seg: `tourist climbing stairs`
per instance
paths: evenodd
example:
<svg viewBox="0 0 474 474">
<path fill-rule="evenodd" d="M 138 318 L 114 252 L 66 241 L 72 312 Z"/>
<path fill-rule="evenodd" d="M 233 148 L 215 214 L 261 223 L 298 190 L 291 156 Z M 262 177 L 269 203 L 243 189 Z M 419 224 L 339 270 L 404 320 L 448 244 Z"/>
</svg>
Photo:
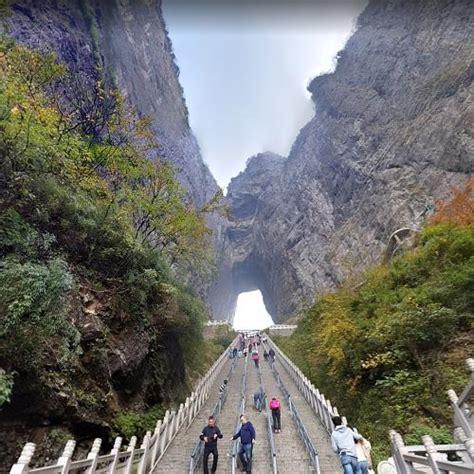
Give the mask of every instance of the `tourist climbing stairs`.
<svg viewBox="0 0 474 474">
<path fill-rule="evenodd" d="M 25 445 L 17 462 L 10 470 L 11 474 L 39 473 L 44 474 L 118 473 L 123 474 L 174 473 L 181 474 L 202 472 L 203 443 L 199 442 L 199 436 L 210 414 L 215 415 L 224 438 L 218 442 L 219 450 L 218 472 L 233 474 L 241 469 L 238 458 L 240 446 L 239 440 L 231 441 L 231 437 L 240 427 L 240 414 L 245 413 L 256 429 L 256 442 L 253 452 L 253 474 L 297 473 L 335 474 L 341 472 L 340 462 L 330 445 L 330 433 L 333 428 L 331 417 L 339 412 L 311 383 L 271 339 L 259 347 L 261 360 L 257 369 L 250 357 L 229 358 L 229 349 L 235 346 L 236 340 L 219 358 L 200 381 L 190 396 L 174 410 L 168 410 L 163 419 L 158 421 L 154 432 L 147 432 L 141 443 L 133 436 L 125 447 L 121 437 L 116 437 L 112 451 L 102 455 L 102 439 L 95 440 L 87 457 L 76 459 L 76 441 L 68 441 L 60 457 L 46 466 L 32 467 L 36 447 L 32 442 Z M 423 436 L 423 445 L 405 446 L 400 435 L 392 431 L 390 435 L 392 443 L 392 457 L 377 466 L 377 474 L 447 473 L 474 474 L 474 443 L 473 432 L 474 418 L 469 403 L 474 395 L 474 360 L 467 359 L 472 376 L 470 383 L 460 396 L 450 390 L 449 396 L 455 415 L 455 445 L 435 445 L 429 436 Z M 282 426 L 281 433 L 274 433 L 268 401 L 273 395 L 281 401 Z M 261 413 L 254 408 L 253 395 L 261 384 L 268 396 Z M 275 361 L 265 362 L 262 357 L 263 350 L 271 348 L 276 352 Z M 219 388 L 225 378 L 229 380 L 224 394 L 220 394 Z"/>
<path fill-rule="evenodd" d="M 259 474 L 271 474 L 275 472 L 273 466 L 272 439 L 273 435 L 268 424 L 267 412 L 264 407 L 260 413 L 254 406 L 254 394 L 261 384 L 265 392 L 265 386 L 263 385 L 259 371 L 255 366 L 253 361 L 249 360 L 248 376 L 247 380 L 246 399 L 246 414 L 249 420 L 253 425 L 256 431 L 256 442 L 253 449 L 252 469 L 252 473 Z"/>
<path fill-rule="evenodd" d="M 292 404 L 304 425 L 307 434 L 317 454 L 317 463 L 322 474 L 336 472 L 340 469 L 340 462 L 337 456 L 332 449 L 330 442 L 330 432 L 332 428 L 332 422 L 330 418 L 330 411 L 333 408 L 329 405 L 330 410 L 325 409 L 324 405 L 329 403 L 323 397 L 324 403 L 322 403 L 319 411 L 313 407 L 317 407 L 317 401 L 312 405 L 305 397 L 305 389 L 302 378 L 292 368 L 283 354 L 276 345 L 270 341 L 271 345 L 277 354 L 274 364 L 274 369 L 281 384 L 284 388 L 283 389 L 289 396 Z M 325 420 L 326 424 L 321 421 L 321 417 Z M 307 395 L 310 390 L 306 390 Z M 313 469 L 318 469 L 315 465 Z"/>
<path fill-rule="evenodd" d="M 216 414 L 217 425 L 224 437 L 218 441 L 218 445 L 219 457 L 218 464 L 220 472 L 230 472 L 231 467 L 233 443 L 230 438 L 235 433 L 236 419 L 237 413 L 239 413 L 242 397 L 242 389 L 245 384 L 245 380 L 247 368 L 247 358 L 233 358 L 234 371 L 228 379 L 228 383 L 225 392 L 225 401 L 219 413 Z M 198 435 L 207 422 L 207 416 L 211 413 L 204 413 L 198 417 L 200 422 L 190 434 L 195 443 L 193 452 L 187 453 L 188 471 L 185 470 L 179 471 L 193 473 L 202 471 L 202 457 L 203 443 L 198 442 Z M 166 472 L 160 470 L 165 466 L 159 465 L 158 472 Z M 196 451 L 201 451 L 201 455 L 195 456 Z M 209 467 L 212 463 L 212 455 L 209 460 Z"/>
<path fill-rule="evenodd" d="M 281 433 L 275 433 L 274 438 L 278 472 L 305 473 L 317 472 L 317 469 L 311 465 L 309 456 L 299 432 L 298 425 L 293 416 L 286 397 L 287 392 L 285 387 L 282 387 L 277 378 L 276 373 L 273 369 L 271 363 L 263 362 L 261 370 L 263 380 L 267 395 L 268 401 L 273 397 L 280 399 L 281 409 Z"/>
<path fill-rule="evenodd" d="M 219 389 L 222 384 L 224 379 L 227 379 L 232 388 L 238 381 L 238 374 L 236 374 L 236 367 L 235 360 L 228 359 L 220 372 L 215 379 L 214 383 L 211 387 L 210 394 L 208 399 L 192 422 L 192 423 L 184 427 L 179 431 L 169 447 L 163 455 L 157 462 L 152 473 L 169 473 L 173 472 L 186 473 L 190 468 L 190 463 L 192 463 L 197 467 L 201 464 L 202 451 L 198 450 L 194 453 L 196 444 L 203 445 L 199 441 L 199 436 L 203 428 L 207 424 L 209 415 L 215 415 L 218 422 L 219 421 L 221 412 L 229 401 L 227 390 L 221 394 Z M 196 454 L 192 459 L 192 454 Z"/>
</svg>

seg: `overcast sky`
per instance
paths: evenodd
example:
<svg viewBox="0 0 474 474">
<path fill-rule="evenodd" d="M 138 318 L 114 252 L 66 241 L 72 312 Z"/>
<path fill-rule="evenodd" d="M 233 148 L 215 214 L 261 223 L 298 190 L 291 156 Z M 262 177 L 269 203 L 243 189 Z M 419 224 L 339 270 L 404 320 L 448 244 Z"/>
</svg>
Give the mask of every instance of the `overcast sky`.
<svg viewBox="0 0 474 474">
<path fill-rule="evenodd" d="M 164 14 L 180 70 L 180 78 L 189 111 L 191 126 L 201 147 L 203 157 L 221 187 L 225 188 L 230 180 L 245 168 L 246 159 L 267 149 L 286 156 L 299 130 L 313 115 L 313 105 L 306 87 L 311 78 L 334 69 L 336 55 L 342 48 L 355 27 L 357 17 L 366 5 L 366 0 L 332 0 L 327 2 L 315 0 L 238 0 L 194 0 L 164 0 Z M 265 310 L 260 292 L 256 291 L 240 295 L 234 322 L 237 328 L 262 328 L 271 324 L 271 319 Z"/>
<path fill-rule="evenodd" d="M 299 130 L 313 116 L 313 105 L 306 88 L 308 81 L 315 76 L 333 69 L 335 56 L 343 47 L 355 24 L 356 18 L 366 4 L 365 0 L 354 0 L 325 2 L 296 0 L 285 2 L 274 0 L 219 2 L 164 0 L 164 13 L 181 73 L 180 77 L 190 115 L 191 125 L 201 147 L 203 156 L 221 187 L 227 186 L 229 180 L 243 170 L 247 159 L 258 152 L 269 150 L 286 156 Z"/>
</svg>

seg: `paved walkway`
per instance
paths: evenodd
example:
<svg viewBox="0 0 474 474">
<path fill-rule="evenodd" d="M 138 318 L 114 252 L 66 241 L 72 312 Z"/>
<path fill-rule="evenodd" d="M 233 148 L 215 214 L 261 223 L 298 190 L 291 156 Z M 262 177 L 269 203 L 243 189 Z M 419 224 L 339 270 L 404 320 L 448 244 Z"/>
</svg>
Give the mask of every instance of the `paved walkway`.
<svg viewBox="0 0 474 474">
<path fill-rule="evenodd" d="M 261 367 L 263 384 L 269 401 L 272 396 L 278 396 L 282 405 L 282 432 L 273 436 L 277 455 L 278 474 L 309 474 L 313 472 L 306 451 L 298 433 L 297 428 L 269 365 L 262 360 Z M 210 397 L 188 429 L 179 433 L 175 438 L 159 463 L 155 473 L 184 474 L 188 472 L 191 453 L 202 429 L 207 423 L 207 419 L 218 397 L 218 388 L 227 374 L 232 363 L 228 359 L 216 378 Z M 321 474 L 337 474 L 341 472 L 339 459 L 332 451 L 328 434 L 312 409 L 299 390 L 284 367 L 277 359 L 275 366 L 301 417 L 311 439 L 319 455 Z M 244 372 L 244 359 L 237 359 L 235 368 L 229 380 L 226 399 L 217 423 L 223 434 L 223 439 L 219 441 L 219 454 L 218 473 L 231 473 L 231 453 L 233 444 L 230 439 L 234 433 L 240 413 L 240 403 L 242 376 Z M 253 453 L 253 474 L 272 474 L 270 439 L 265 411 L 259 412 L 254 408 L 253 395 L 260 383 L 258 371 L 254 366 L 253 360 L 248 359 L 247 380 L 245 395 L 246 403 L 245 411 L 256 430 L 256 442 Z M 202 472 L 201 465 L 196 472 Z"/>
<path fill-rule="evenodd" d="M 227 375 L 232 362 L 228 359 L 215 380 L 208 399 L 204 404 L 200 411 L 187 430 L 180 431 L 173 440 L 161 459 L 153 473 L 160 474 L 184 474 L 188 472 L 191 454 L 196 443 L 203 428 L 207 423 L 207 418 L 210 415 L 219 395 L 219 387 Z M 241 383 L 237 379 L 239 378 L 234 371 L 229 381 L 229 389 L 235 387 L 236 383 Z M 230 400 L 226 400 L 224 407 L 226 407 Z M 220 472 L 227 472 L 225 469 Z M 243 366 L 243 362 L 239 365 Z"/>
<path fill-rule="evenodd" d="M 296 473 L 307 474 L 312 472 L 310 462 L 303 443 L 299 435 L 296 424 L 294 421 L 287 404 L 273 374 L 268 363 L 262 362 L 262 375 L 267 395 L 269 401 L 272 397 L 276 397 L 280 400 L 281 406 L 281 433 L 274 434 L 275 445 L 277 456 L 277 467 L 279 473 Z"/>
<path fill-rule="evenodd" d="M 336 474 L 342 472 L 342 470 L 338 456 L 334 453 L 330 444 L 330 437 L 310 405 L 299 391 L 297 386 L 282 364 L 278 362 L 278 356 L 274 366 L 280 375 L 281 379 L 291 396 L 292 400 L 298 411 L 312 441 L 319 455 L 319 459 L 321 474 Z M 304 473 L 304 470 L 293 470 L 292 473 Z"/>
<path fill-rule="evenodd" d="M 259 380 L 258 371 L 255 367 L 253 361 L 249 359 L 246 396 L 246 414 L 254 426 L 256 431 L 256 441 L 253 452 L 252 470 L 252 474 L 272 474 L 271 453 L 269 435 L 267 427 L 267 421 L 265 411 L 258 412 L 254 407 L 253 395 L 257 390 L 260 384 Z"/>
</svg>

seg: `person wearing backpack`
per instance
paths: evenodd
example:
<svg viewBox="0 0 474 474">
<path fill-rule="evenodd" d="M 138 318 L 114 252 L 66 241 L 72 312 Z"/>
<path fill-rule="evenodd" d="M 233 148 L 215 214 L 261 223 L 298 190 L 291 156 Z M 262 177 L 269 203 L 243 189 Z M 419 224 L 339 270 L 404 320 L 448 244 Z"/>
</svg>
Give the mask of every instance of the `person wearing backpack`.
<svg viewBox="0 0 474 474">
<path fill-rule="evenodd" d="M 270 402 L 270 407 L 272 415 L 273 423 L 273 428 L 275 433 L 281 433 L 281 405 L 279 400 L 275 397 L 273 397 Z"/>
<path fill-rule="evenodd" d="M 259 385 L 258 389 L 257 390 L 253 395 L 254 399 L 254 405 L 257 410 L 261 412 L 266 403 L 265 400 L 265 393 L 264 389 L 262 385 Z"/>
</svg>

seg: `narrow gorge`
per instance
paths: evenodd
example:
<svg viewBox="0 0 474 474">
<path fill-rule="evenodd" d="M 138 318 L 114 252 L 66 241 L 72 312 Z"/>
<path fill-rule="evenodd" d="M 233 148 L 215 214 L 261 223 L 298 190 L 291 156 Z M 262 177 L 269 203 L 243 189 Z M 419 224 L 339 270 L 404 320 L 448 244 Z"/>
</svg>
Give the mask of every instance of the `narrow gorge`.
<svg viewBox="0 0 474 474">
<path fill-rule="evenodd" d="M 250 158 L 246 170 L 232 180 L 225 203 L 230 210 L 231 221 L 215 216 L 210 218 L 216 245 L 218 273 L 208 297 L 212 318 L 232 320 L 239 292 L 261 289 L 267 309 L 276 322 L 289 318 L 300 305 L 313 300 L 315 290 L 323 292 L 382 257 L 391 234 L 402 227 L 416 230 L 438 199 L 445 197 L 451 185 L 462 182 L 474 170 L 472 128 L 472 86 L 473 8 L 469 1 L 400 2 L 371 2 L 359 17 L 356 31 L 340 53 L 335 71 L 316 78 L 309 84 L 316 112 L 314 117 L 299 133 L 288 157 L 279 157 L 269 152 Z M 197 206 L 205 204 L 219 189 L 201 156 L 197 142 L 189 126 L 188 114 L 178 76 L 178 71 L 158 1 L 108 2 L 66 2 L 59 10 L 55 3 L 31 1 L 13 5 L 14 14 L 8 21 L 11 35 L 24 44 L 53 51 L 76 73 L 95 80 L 97 57 L 104 70 L 141 114 L 150 117 L 164 157 L 172 162 Z M 442 12 L 443 21 L 436 20 Z"/>
<path fill-rule="evenodd" d="M 207 216 L 215 268 L 211 280 L 203 281 L 187 269 L 186 281 L 194 291 L 173 281 L 174 261 L 161 276 L 162 266 L 142 253 L 136 260 L 142 274 L 126 274 L 123 279 L 131 288 L 133 305 L 120 300 L 125 283 L 115 285 L 119 277 L 98 278 L 94 286 L 76 260 L 66 258 L 78 287 L 68 293 L 69 320 L 81 351 L 74 370 L 58 370 L 47 357 L 40 378 L 18 368 L 10 358 L 0 353 L 0 377 L 5 369 L 16 375 L 10 403 L 1 408 L 0 441 L 7 448 L 5 465 L 14 462 L 18 441 L 31 435 L 40 445 L 53 427 L 65 428 L 87 446 L 95 435 L 111 440 L 118 412 L 142 412 L 156 405 L 176 402 L 200 372 L 194 363 L 203 317 L 233 322 L 239 293 L 260 289 L 267 310 L 276 323 L 291 319 L 319 295 L 345 282 L 358 286 L 365 268 L 385 258 L 393 233 L 404 228 L 402 235 L 416 234 L 439 200 L 447 197 L 453 185 L 460 185 L 474 174 L 474 3 L 469 0 L 409 1 L 405 0 L 371 0 L 358 19 L 355 31 L 338 57 L 334 71 L 312 79 L 308 86 L 314 105 L 314 117 L 300 130 L 287 157 L 268 151 L 248 158 L 246 169 L 232 180 L 216 211 Z M 118 89 L 127 105 L 142 117 L 150 117 L 152 136 L 158 142 L 160 155 L 171 164 L 186 192 L 186 208 L 201 210 L 222 192 L 204 160 L 190 124 L 176 60 L 164 20 L 161 0 L 25 0 L 0 3 L 2 32 L 20 44 L 43 53 L 54 52 L 75 79 L 76 86 L 86 93 L 103 83 L 106 90 Z M 118 266 L 129 254 L 109 251 L 108 246 L 102 255 Z M 85 217 L 85 225 L 74 236 L 80 244 L 92 226 Z M 52 246 L 62 258 L 67 242 L 51 239 Z M 102 270 L 92 257 L 88 263 L 96 277 Z M 151 318 L 135 319 L 130 315 L 143 313 L 143 308 L 150 309 Z M 40 246 L 38 261 L 49 258 L 49 251 Z M 51 219 L 60 231 L 65 231 L 54 212 Z M 9 234 L 4 247 L 13 254 Z"/>
<path fill-rule="evenodd" d="M 351 276 L 357 284 L 357 274 L 383 256 L 392 233 L 402 228 L 416 230 L 433 209 L 436 201 L 446 196 L 451 186 L 462 182 L 474 172 L 474 113 L 473 86 L 474 8 L 470 1 L 405 2 L 401 1 L 371 2 L 358 19 L 357 30 L 340 53 L 335 71 L 314 79 L 309 86 L 315 105 L 316 115 L 299 133 L 287 159 L 267 153 L 250 158 L 245 171 L 231 181 L 226 202 L 235 218 L 221 243 L 219 280 L 211 292 L 210 300 L 216 319 L 231 319 L 239 292 L 260 288 L 268 311 L 275 321 L 285 321 L 303 304 L 314 300 L 315 292 L 324 292 Z"/>
</svg>

